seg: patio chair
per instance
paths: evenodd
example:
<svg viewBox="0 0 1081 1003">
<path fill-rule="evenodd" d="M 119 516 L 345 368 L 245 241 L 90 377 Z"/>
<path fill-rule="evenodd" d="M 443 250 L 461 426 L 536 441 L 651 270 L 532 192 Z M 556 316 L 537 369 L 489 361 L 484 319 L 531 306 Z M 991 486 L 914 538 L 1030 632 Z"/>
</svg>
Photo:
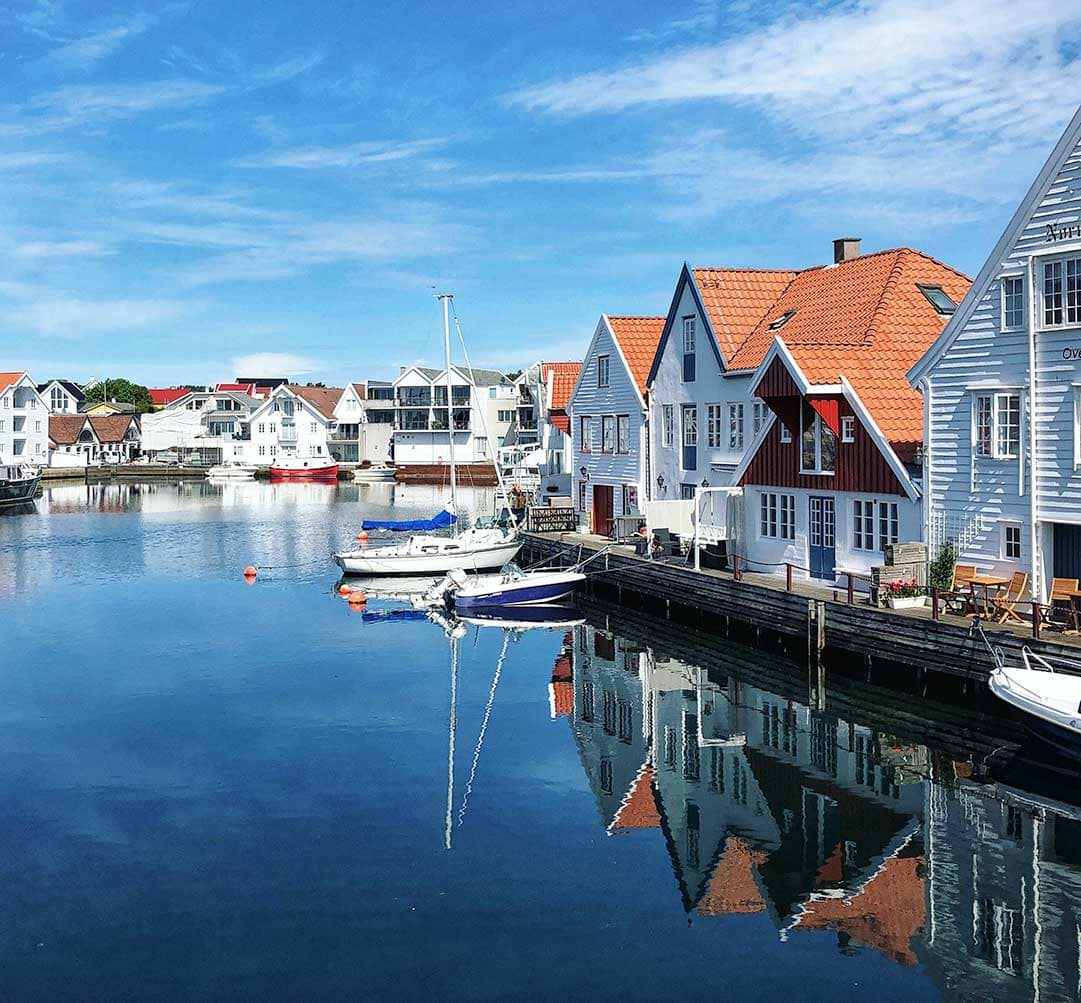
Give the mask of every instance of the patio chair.
<svg viewBox="0 0 1081 1003">
<path fill-rule="evenodd" d="M 653 530 L 652 553 L 653 558 L 662 558 L 680 556 L 680 544 L 679 537 L 674 535 L 665 527 L 660 527 Z"/>
<path fill-rule="evenodd" d="M 1027 573 L 1014 572 L 1004 594 L 996 597 L 992 600 L 993 612 L 991 618 L 994 623 L 1004 623 L 1011 619 L 1022 622 L 1021 616 L 1015 611 L 1015 607 L 1020 600 L 1027 586 L 1029 577 Z"/>
<path fill-rule="evenodd" d="M 973 598 L 968 584 L 977 574 L 977 569 L 975 565 L 959 565 L 954 566 L 950 589 L 939 594 L 939 599 L 947 611 L 964 615 L 968 612 Z"/>
<path fill-rule="evenodd" d="M 1068 578 L 1053 578 L 1048 602 L 1041 610 L 1041 621 L 1044 625 L 1066 629 L 1073 613 L 1074 599 L 1072 593 L 1077 591 L 1079 587 L 1079 580 Z M 1055 604 L 1065 604 L 1065 608 L 1061 605 Z"/>
</svg>

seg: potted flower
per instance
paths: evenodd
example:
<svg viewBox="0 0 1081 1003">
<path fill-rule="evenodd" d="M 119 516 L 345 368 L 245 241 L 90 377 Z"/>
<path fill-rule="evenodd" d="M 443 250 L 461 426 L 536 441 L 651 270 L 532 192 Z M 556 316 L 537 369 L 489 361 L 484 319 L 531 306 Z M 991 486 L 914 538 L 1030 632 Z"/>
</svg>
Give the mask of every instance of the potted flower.
<svg viewBox="0 0 1081 1003">
<path fill-rule="evenodd" d="M 885 583 L 883 587 L 888 604 L 891 609 L 915 608 L 925 605 L 925 597 L 923 596 L 915 578 L 908 580 L 898 580 Z"/>
</svg>

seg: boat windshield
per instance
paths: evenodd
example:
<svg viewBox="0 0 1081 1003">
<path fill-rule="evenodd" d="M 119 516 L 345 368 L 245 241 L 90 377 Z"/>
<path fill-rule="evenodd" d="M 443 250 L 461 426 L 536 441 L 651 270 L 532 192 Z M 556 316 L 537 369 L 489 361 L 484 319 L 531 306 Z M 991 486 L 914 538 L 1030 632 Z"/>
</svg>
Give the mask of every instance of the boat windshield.
<svg viewBox="0 0 1081 1003">
<path fill-rule="evenodd" d="M 517 580 L 524 577 L 524 572 L 516 562 L 512 561 L 503 566 L 501 573 L 510 580 Z"/>
</svg>

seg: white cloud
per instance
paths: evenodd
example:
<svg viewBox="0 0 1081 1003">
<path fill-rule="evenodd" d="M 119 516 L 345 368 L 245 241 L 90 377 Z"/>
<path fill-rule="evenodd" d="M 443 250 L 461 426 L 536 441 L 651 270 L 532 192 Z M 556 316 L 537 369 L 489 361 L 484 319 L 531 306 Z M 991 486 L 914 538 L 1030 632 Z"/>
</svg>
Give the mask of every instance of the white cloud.
<svg viewBox="0 0 1081 1003">
<path fill-rule="evenodd" d="M 41 152 L 12 152 L 8 153 L 0 153 L 0 170 L 9 170 L 14 171 L 29 168 L 39 167 L 62 162 L 68 159 L 67 155 L 59 153 Z"/>
<path fill-rule="evenodd" d="M 59 68 L 68 69 L 84 68 L 108 56 L 124 42 L 145 32 L 153 22 L 147 16 L 135 17 L 131 22 L 71 41 L 52 51 L 47 59 Z"/>
<path fill-rule="evenodd" d="M 322 63 L 326 57 L 323 53 L 314 53 L 306 55 L 293 57 L 267 69 L 254 74 L 254 78 L 261 83 L 276 83 L 286 81 L 309 71 Z"/>
<path fill-rule="evenodd" d="M 116 253 L 114 249 L 98 241 L 73 239 L 65 241 L 31 241 L 16 245 L 11 253 L 16 259 L 31 259 L 103 257 Z"/>
<path fill-rule="evenodd" d="M 231 363 L 234 375 L 249 377 L 291 377 L 307 375 L 320 369 L 322 364 L 316 360 L 304 356 L 287 353 L 256 353 L 234 358 Z"/>
<path fill-rule="evenodd" d="M 193 304 L 186 304 L 178 301 L 118 299 L 114 300 L 89 300 L 72 297 L 57 297 L 19 302 L 7 308 L 0 308 L 0 318 L 5 324 L 43 336 L 69 338 L 99 335 L 151 327 L 174 320 L 192 308 Z"/>
<path fill-rule="evenodd" d="M 247 157 L 234 161 L 234 166 L 244 168 L 283 168 L 306 169 L 344 168 L 391 163 L 417 157 L 444 144 L 442 138 L 398 142 L 364 142 L 333 146 L 315 146 L 268 152 Z"/>
</svg>

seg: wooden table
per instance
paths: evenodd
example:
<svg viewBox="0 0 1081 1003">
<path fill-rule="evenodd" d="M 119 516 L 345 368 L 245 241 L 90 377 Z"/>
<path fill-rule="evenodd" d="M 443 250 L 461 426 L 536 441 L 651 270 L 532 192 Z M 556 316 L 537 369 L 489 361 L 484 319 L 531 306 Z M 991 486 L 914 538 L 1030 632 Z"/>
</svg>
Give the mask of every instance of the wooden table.
<svg viewBox="0 0 1081 1003">
<path fill-rule="evenodd" d="M 968 581 L 972 598 L 973 609 L 978 616 L 980 606 L 976 594 L 976 587 L 983 587 L 983 598 L 982 611 L 984 616 L 990 615 L 991 607 L 990 589 L 995 587 L 997 596 L 997 590 L 1009 584 L 1009 579 L 994 576 L 982 575 L 976 575 Z"/>
</svg>

